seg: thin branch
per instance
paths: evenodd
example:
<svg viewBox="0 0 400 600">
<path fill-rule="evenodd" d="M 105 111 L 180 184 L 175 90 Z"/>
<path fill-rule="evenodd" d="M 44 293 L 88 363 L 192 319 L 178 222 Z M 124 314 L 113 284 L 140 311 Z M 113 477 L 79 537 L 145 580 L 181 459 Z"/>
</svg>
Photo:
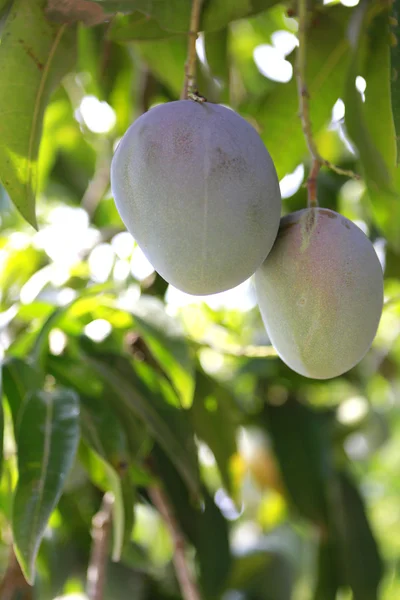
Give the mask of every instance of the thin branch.
<svg viewBox="0 0 400 600">
<path fill-rule="evenodd" d="M 196 49 L 196 42 L 198 35 L 201 12 L 202 0 L 192 0 L 192 5 L 188 37 L 187 60 L 185 66 L 185 75 L 184 86 L 182 92 L 181 99 L 191 99 L 199 101 L 204 101 L 205 99 L 197 93 L 196 78 L 196 64 L 197 60 Z"/>
<path fill-rule="evenodd" d="M 309 177 L 307 181 L 308 195 L 308 206 L 313 207 L 318 206 L 316 181 L 321 166 L 324 166 L 339 174 L 355 179 L 360 179 L 360 176 L 352 171 L 337 167 L 329 161 L 321 157 L 318 151 L 312 132 L 312 127 L 310 117 L 309 100 L 310 98 L 306 80 L 306 54 L 307 50 L 306 46 L 307 36 L 307 0 L 298 0 L 298 12 L 299 30 L 298 32 L 299 44 L 297 52 L 296 74 L 299 102 L 299 114 L 308 149 L 312 159 L 312 164 Z"/>
<path fill-rule="evenodd" d="M 114 500 L 114 495 L 108 492 L 104 494 L 102 504 L 99 512 L 94 516 L 92 524 L 92 536 L 93 542 L 91 556 L 87 574 L 87 593 L 89 600 L 104 600 L 104 595 L 105 577 L 108 558 L 108 551 L 111 532 L 112 516 L 112 511 Z"/>
<path fill-rule="evenodd" d="M 92 219 L 97 208 L 108 188 L 110 184 L 110 170 L 112 155 L 112 151 L 109 142 L 105 141 L 105 146 L 100 153 L 97 162 L 93 177 L 89 182 L 88 186 L 82 198 L 81 204 L 82 208 L 86 211 L 91 219 Z"/>
<path fill-rule="evenodd" d="M 173 560 L 176 574 L 182 594 L 184 600 L 202 600 L 196 583 L 193 577 L 186 559 L 185 553 L 186 543 L 168 499 L 160 486 L 153 486 L 149 488 L 149 494 L 153 503 L 164 519 L 172 538 L 174 547 Z"/>
<path fill-rule="evenodd" d="M 7 568 L 0 585 L 0 600 L 15 600 L 15 598 L 19 598 L 21 600 L 33 600 L 33 588 L 27 583 L 17 560 L 13 547 L 11 545 Z"/>
</svg>

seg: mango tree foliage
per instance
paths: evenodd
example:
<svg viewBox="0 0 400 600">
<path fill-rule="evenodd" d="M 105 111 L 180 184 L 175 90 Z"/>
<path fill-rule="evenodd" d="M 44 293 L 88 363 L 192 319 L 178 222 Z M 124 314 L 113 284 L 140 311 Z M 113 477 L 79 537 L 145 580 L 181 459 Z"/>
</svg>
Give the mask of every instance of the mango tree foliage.
<svg viewBox="0 0 400 600">
<path fill-rule="evenodd" d="M 318 177 L 318 203 L 356 222 L 370 239 L 384 268 L 385 306 L 376 338 L 365 358 L 347 374 L 324 381 L 310 380 L 290 370 L 277 356 L 268 339 L 256 303 L 252 279 L 222 295 L 200 298 L 179 293 L 156 273 L 122 223 L 110 191 L 110 166 L 113 152 L 128 126 L 151 106 L 179 99 L 184 77 L 191 1 L 187 0 L 0 0 L 0 347 L 1 371 L 0 444 L 0 597 L 51 600 L 86 593 L 105 496 L 113 499 L 102 568 L 105 576 L 104 600 L 185 600 L 174 566 L 183 547 L 187 567 L 203 600 L 392 600 L 400 596 L 397 560 L 400 550 L 398 464 L 400 429 L 398 402 L 400 354 L 400 181 L 398 173 L 399 101 L 398 7 L 369 0 L 354 7 L 308 2 L 306 66 L 312 133 L 323 158 L 356 174 L 352 179 L 323 168 Z M 295 70 L 298 39 L 297 3 L 266 0 L 204 0 L 197 51 L 198 90 L 210 101 L 231 107 L 256 128 L 272 157 L 279 176 L 285 214 L 306 207 L 304 183 L 312 166 L 299 117 Z"/>
</svg>

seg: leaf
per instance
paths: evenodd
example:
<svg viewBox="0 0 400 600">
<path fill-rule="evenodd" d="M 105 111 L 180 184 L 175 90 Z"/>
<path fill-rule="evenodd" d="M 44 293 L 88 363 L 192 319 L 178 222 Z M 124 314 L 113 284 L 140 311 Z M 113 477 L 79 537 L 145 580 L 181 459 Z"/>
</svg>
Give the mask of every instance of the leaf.
<svg viewBox="0 0 400 600">
<path fill-rule="evenodd" d="M 176 32 L 187 32 L 189 28 L 191 4 L 188 0 L 94 0 L 109 11 L 115 12 L 119 11 L 124 12 L 140 11 L 156 20 L 164 30 Z M 273 0 L 258 0 L 250 2 L 249 0 L 214 0 L 204 4 L 200 27 L 200 31 L 215 31 L 224 27 L 232 21 L 239 19 L 261 12 L 277 2 Z"/>
<path fill-rule="evenodd" d="M 145 41 L 167 39 L 174 35 L 176 35 L 161 28 L 156 20 L 143 14 L 143 13 L 136 11 L 128 15 L 116 15 L 111 24 L 107 34 L 108 39 L 118 43 L 133 41 Z"/>
<path fill-rule="evenodd" d="M 270 434 L 286 488 L 293 503 L 301 514 L 312 521 L 321 525 L 327 521 L 327 510 L 325 494 L 325 486 L 333 473 L 331 450 L 329 437 L 332 415 L 331 411 L 317 412 L 300 403 L 292 398 L 281 405 L 266 404 L 264 408 L 265 421 Z"/>
<path fill-rule="evenodd" d="M 322 9 L 315 17 L 316 24 L 309 30 L 307 41 L 307 68 L 306 75 L 310 98 L 310 114 L 314 137 L 318 137 L 318 132 L 330 121 L 332 109 L 343 87 L 349 60 L 349 45 L 344 35 L 349 16 L 349 8 L 338 5 Z M 308 154 L 299 116 L 297 88 L 295 79 L 293 76 L 290 82 L 277 84 L 274 90 L 255 102 L 245 102 L 239 110 L 244 116 L 248 113 L 256 120 L 261 130 L 260 134 L 273 159 L 279 178 L 291 172 Z M 294 52 L 288 59 L 294 65 L 295 56 Z"/>
<path fill-rule="evenodd" d="M 141 58 L 158 80 L 168 87 L 174 95 L 179 97 L 184 81 L 184 65 L 186 60 L 187 48 L 186 40 L 183 38 L 174 38 L 166 40 L 155 40 L 148 44 L 142 43 L 135 46 Z"/>
<path fill-rule="evenodd" d="M 87 355 L 87 361 L 108 384 L 126 408 L 140 418 L 146 425 L 150 432 L 163 448 L 175 465 L 194 494 L 199 495 L 199 477 L 196 453 L 188 415 L 182 410 L 170 404 L 163 388 L 154 376 L 154 372 L 142 363 L 140 371 L 126 357 L 110 354 Z"/>
<path fill-rule="evenodd" d="M 4 439 L 4 419 L 3 396 L 2 373 L 0 370 L 0 478 L 1 478 L 3 466 Z"/>
<path fill-rule="evenodd" d="M 392 13 L 393 19 L 392 23 L 391 46 L 391 101 L 393 113 L 393 117 L 395 128 L 397 144 L 397 166 L 400 161 L 400 39 L 399 30 L 400 8 L 400 0 L 394 0 L 392 7 Z"/>
<path fill-rule="evenodd" d="M 336 551 L 335 547 L 329 541 L 323 540 L 320 544 L 318 552 L 317 579 L 316 587 L 314 593 L 313 600 L 336 600 L 337 594 L 339 587 L 338 569 Z"/>
<path fill-rule="evenodd" d="M 295 576 L 293 564 L 285 554 L 283 548 L 259 549 L 246 551 L 235 557 L 227 587 L 231 589 L 247 591 L 246 598 L 251 598 L 251 600 L 291 600 Z M 268 548 L 269 537 L 267 535 L 264 539 Z"/>
<path fill-rule="evenodd" d="M 31 393 L 23 409 L 17 434 L 18 464 L 19 476 L 13 503 L 12 529 L 15 549 L 21 567 L 28 582 L 32 584 L 34 580 L 34 570 L 37 553 L 49 518 L 61 495 L 65 480 L 73 464 L 79 439 L 79 410 L 78 399 L 75 393 L 65 388 L 58 388 L 51 391 L 40 391 Z"/>
<path fill-rule="evenodd" d="M 131 311 L 135 318 L 136 329 L 141 333 L 153 355 L 159 363 L 162 369 L 167 375 L 178 394 L 184 407 L 188 408 L 192 404 L 195 385 L 194 374 L 194 357 L 184 336 L 184 332 L 178 321 L 166 314 L 163 304 L 158 299 L 149 297 L 142 297 L 133 307 Z"/>
<path fill-rule="evenodd" d="M 2 371 L 3 389 L 8 401 L 11 412 L 15 438 L 17 435 L 21 413 L 24 407 L 29 394 L 42 388 L 44 383 L 44 376 L 38 372 L 30 362 L 19 358 L 9 357 L 4 360 L 2 367 Z"/>
<path fill-rule="evenodd" d="M 81 444 L 79 451 L 79 456 L 80 460 L 86 469 L 92 482 L 105 492 L 111 491 L 114 497 L 113 510 L 113 539 L 112 560 L 117 562 L 121 559 L 121 555 L 124 548 L 130 541 L 133 527 L 134 489 L 128 473 L 120 474 L 100 455 L 85 444 Z"/>
<path fill-rule="evenodd" d="M 344 99 L 346 108 L 345 121 L 349 136 L 357 148 L 361 162 L 371 204 L 372 214 L 376 222 L 395 249 L 400 249 L 400 199 L 395 180 L 399 178 L 399 174 L 395 172 L 396 158 L 396 141 L 391 108 L 390 85 L 390 59 L 388 42 L 387 11 L 385 10 L 375 17 L 377 5 L 367 2 L 360 4 L 355 10 L 350 24 L 349 33 L 351 44 L 351 60 L 346 81 Z M 364 105 L 355 85 L 356 78 L 361 72 L 367 80 L 366 101 Z M 381 116 L 376 120 L 377 109 Z"/>
<path fill-rule="evenodd" d="M 206 443 L 214 454 L 224 484 L 228 492 L 232 492 L 232 485 L 230 471 L 230 460 L 237 451 L 236 440 L 236 425 L 232 416 L 234 401 L 228 391 L 202 372 L 198 371 L 196 377 L 196 387 L 193 405 L 190 411 L 194 428 L 196 435 Z"/>
<path fill-rule="evenodd" d="M 200 571 L 200 582 L 205 598 L 215 598 L 221 591 L 228 577 L 231 567 L 232 559 L 230 551 L 228 526 L 226 521 L 206 489 L 202 487 L 202 496 L 204 503 L 204 507 L 201 511 L 193 503 L 181 477 L 165 451 L 156 444 L 151 455 L 154 460 L 156 473 L 164 484 L 165 491 L 171 501 L 174 513 L 184 533 L 197 551 L 196 557 L 199 563 Z"/>
<path fill-rule="evenodd" d="M 2 32 L 0 59 L 0 135 L 2 142 L 0 149 L 0 179 L 15 205 L 27 221 L 36 228 L 35 197 L 38 177 L 37 168 L 38 155 L 44 112 L 51 93 L 74 63 L 75 32 L 64 25 L 60 27 L 50 23 L 44 15 L 45 0 L 15 0 L 7 17 Z"/>
<path fill-rule="evenodd" d="M 345 584 L 350 586 L 353 592 L 354 600 L 378 600 L 378 588 L 383 575 L 383 568 L 377 545 L 366 516 L 363 502 L 358 491 L 346 473 L 342 472 L 338 476 L 337 484 L 330 487 L 331 518 L 335 528 L 334 539 L 336 540 L 340 564 L 342 568 L 342 574 Z"/>
</svg>

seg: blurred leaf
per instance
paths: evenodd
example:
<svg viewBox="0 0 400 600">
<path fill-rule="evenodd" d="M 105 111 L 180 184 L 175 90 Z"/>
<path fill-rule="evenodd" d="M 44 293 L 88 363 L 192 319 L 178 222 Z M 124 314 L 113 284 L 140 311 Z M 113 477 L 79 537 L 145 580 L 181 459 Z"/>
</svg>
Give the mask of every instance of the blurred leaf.
<svg viewBox="0 0 400 600">
<path fill-rule="evenodd" d="M 3 389 L 2 376 L 2 372 L 0 369 L 0 478 L 1 478 L 3 466 L 4 439 L 4 418 L 3 397 Z"/>
<path fill-rule="evenodd" d="M 237 450 L 236 441 L 236 425 L 232 417 L 233 399 L 229 392 L 212 379 L 201 372 L 197 370 L 195 395 L 191 413 L 193 425 L 196 435 L 208 445 L 214 455 L 221 474 L 222 480 L 228 492 L 232 492 L 232 484 L 230 470 L 230 460 Z"/>
<path fill-rule="evenodd" d="M 317 578 L 316 587 L 314 593 L 313 600 L 336 600 L 338 590 L 340 583 L 338 576 L 338 570 L 337 557 L 334 546 L 328 541 L 323 540 L 320 544 L 318 551 Z"/>
<path fill-rule="evenodd" d="M 58 388 L 51 391 L 32 392 L 26 401 L 21 417 L 16 439 L 18 451 L 18 463 L 19 477 L 14 497 L 12 526 L 14 543 L 17 556 L 25 576 L 29 582 L 33 584 L 36 557 L 48 520 L 60 497 L 66 477 L 72 466 L 79 439 L 79 410 L 78 399 L 75 393 L 65 388 Z"/>
<path fill-rule="evenodd" d="M 315 24 L 310 28 L 307 39 L 307 82 L 310 95 L 310 116 L 315 138 L 321 128 L 330 121 L 333 106 L 340 95 L 344 83 L 349 57 L 349 45 L 344 36 L 350 12 L 345 6 L 336 5 L 331 7 L 325 7 L 315 15 Z M 307 149 L 298 114 L 298 101 L 296 81 L 293 76 L 290 82 L 276 84 L 273 90 L 256 102 L 246 102 L 240 110 L 244 115 L 248 114 L 256 120 L 261 130 L 260 134 L 273 159 L 279 178 L 292 171 L 308 154 Z M 294 53 L 287 58 L 294 65 Z"/>
<path fill-rule="evenodd" d="M 130 542 L 133 525 L 134 495 L 133 486 L 128 472 L 122 473 L 118 473 L 114 467 L 97 452 L 88 447 L 86 444 L 81 444 L 79 451 L 79 456 L 80 460 L 85 467 L 92 482 L 104 492 L 111 491 L 114 497 L 113 512 L 113 542 L 112 557 L 113 561 L 119 561 L 124 547 Z"/>
<path fill-rule="evenodd" d="M 59 83 L 62 77 L 73 65 L 75 34 L 65 26 L 53 26 L 46 18 L 44 12 L 46 1 L 15 0 L 3 26 L 0 58 L 0 115 L 1 119 L 0 134 L 2 141 L 0 152 L 0 176 L 3 184 L 17 208 L 30 224 L 36 227 L 35 198 L 37 183 L 37 162 L 44 112 L 52 91 Z"/>
<path fill-rule="evenodd" d="M 172 502 L 174 513 L 186 536 L 196 549 L 200 568 L 200 580 L 202 589 L 206 598 L 215 598 L 221 591 L 225 583 L 231 568 L 231 558 L 228 533 L 228 524 L 206 489 L 202 487 L 202 497 L 205 505 L 200 511 L 192 502 L 184 482 L 165 452 L 156 445 L 152 453 L 156 468 L 156 473 L 162 481 L 166 492 Z"/>
<path fill-rule="evenodd" d="M 28 394 L 33 393 L 43 387 L 44 380 L 43 374 L 39 373 L 29 361 L 13 357 L 8 357 L 3 361 L 2 368 L 3 389 L 8 401 L 12 417 L 14 429 L 14 435 L 17 436 L 22 410 L 26 403 Z"/>
<path fill-rule="evenodd" d="M 391 100 L 397 143 L 397 164 L 399 164 L 400 158 L 400 47 L 399 30 L 400 8 L 400 0 L 394 0 L 392 4 L 392 16 L 394 20 L 392 23 L 391 42 L 391 76 L 390 80 L 391 86 Z"/>
<path fill-rule="evenodd" d="M 329 487 L 330 497 L 331 518 L 335 528 L 334 537 L 336 541 L 338 550 L 338 560 L 342 570 L 343 581 L 352 588 L 354 600 L 378 600 L 378 588 L 383 575 L 383 567 L 378 548 L 365 513 L 364 503 L 358 491 L 348 476 L 343 472 L 338 475 L 337 484 Z"/>
<path fill-rule="evenodd" d="M 116 42 L 143 41 L 167 39 L 174 35 L 164 29 L 162 29 L 156 20 L 141 13 L 136 11 L 128 15 L 117 15 L 112 22 L 107 35 L 108 39 Z"/>
<path fill-rule="evenodd" d="M 281 550 L 275 549 L 268 550 L 255 548 L 235 557 L 227 587 L 231 589 L 246 591 L 246 598 L 253 600 L 291 600 L 293 587 L 294 575 L 294 570 L 290 562 Z"/>
<path fill-rule="evenodd" d="M 264 411 L 268 431 L 271 436 L 275 452 L 281 469 L 284 482 L 293 504 L 301 514 L 316 523 L 322 524 L 326 522 L 327 512 L 325 493 L 325 487 L 332 474 L 332 463 L 330 433 L 330 428 L 332 420 L 332 413 L 328 411 L 317 412 L 291 398 L 283 404 L 279 405 L 265 404 Z"/>
<path fill-rule="evenodd" d="M 195 385 L 194 374 L 194 356 L 184 335 L 183 330 L 178 321 L 166 313 L 163 303 L 155 298 L 142 296 L 140 300 L 135 303 L 131 311 L 135 318 L 136 329 L 141 333 L 153 355 L 159 363 L 162 369 L 166 373 L 180 398 L 182 405 L 186 408 L 192 404 Z"/>
<path fill-rule="evenodd" d="M 164 449 L 178 469 L 189 487 L 196 496 L 199 491 L 199 477 L 197 459 L 188 415 L 183 411 L 170 404 L 163 388 L 154 376 L 154 372 L 142 364 L 140 369 L 136 367 L 125 357 L 111 354 L 95 354 L 87 357 L 88 362 L 98 372 L 99 376 L 105 379 L 122 403 L 145 423 L 154 437 Z"/>
<path fill-rule="evenodd" d="M 396 142 L 391 108 L 390 87 L 390 58 L 389 49 L 388 14 L 386 8 L 375 17 L 378 5 L 368 2 L 363 2 L 355 10 L 350 24 L 349 33 L 351 44 L 351 60 L 346 82 L 344 100 L 346 107 L 345 121 L 348 133 L 358 150 L 368 190 L 373 216 L 388 240 L 396 249 L 400 249 L 400 197 L 396 187 L 396 177 L 398 190 L 400 186 L 400 174 L 395 173 L 396 157 Z M 357 77 L 361 72 L 367 80 L 366 101 L 364 105 L 355 84 Z M 381 115 L 381 119 L 376 119 L 377 109 Z"/>
<path fill-rule="evenodd" d="M 184 37 L 158 41 L 154 40 L 149 43 L 145 43 L 135 44 L 135 48 L 145 64 L 149 67 L 150 70 L 157 78 L 161 82 L 168 87 L 175 96 L 179 97 L 184 81 L 184 65 L 186 60 L 187 48 L 186 41 Z"/>
<path fill-rule="evenodd" d="M 139 10 L 155 19 L 164 30 L 177 32 L 187 32 L 189 28 L 191 3 L 186 0 L 163 0 L 156 2 L 149 0 L 94 0 L 107 10 L 115 12 L 128 12 Z M 214 31 L 222 28 L 230 22 L 262 11 L 274 4 L 274 0 L 254 0 L 250 2 L 246 0 L 214 0 L 206 3 L 202 12 L 202 17 L 200 27 L 201 31 L 207 30 Z"/>
<path fill-rule="evenodd" d="M 229 62 L 230 58 L 228 52 L 229 33 L 227 27 L 217 32 L 212 32 L 204 34 L 204 42 L 206 58 L 212 76 L 217 78 L 222 88 L 221 102 L 229 102 L 230 66 Z"/>
</svg>

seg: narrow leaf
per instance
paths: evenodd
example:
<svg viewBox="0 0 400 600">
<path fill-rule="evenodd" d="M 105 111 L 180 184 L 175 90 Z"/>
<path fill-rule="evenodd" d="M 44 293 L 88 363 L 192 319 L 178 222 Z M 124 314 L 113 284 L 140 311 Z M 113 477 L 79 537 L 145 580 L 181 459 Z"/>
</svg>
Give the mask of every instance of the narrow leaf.
<svg viewBox="0 0 400 600">
<path fill-rule="evenodd" d="M 332 474 L 330 435 L 331 412 L 317 412 L 301 404 L 291 397 L 287 402 L 278 406 L 266 404 L 264 412 L 268 431 L 272 438 L 273 445 L 287 490 L 294 505 L 302 515 L 317 523 L 324 523 L 327 519 L 327 510 L 325 494 L 325 486 Z"/>
<path fill-rule="evenodd" d="M 178 469 L 189 487 L 197 496 L 199 492 L 199 477 L 196 453 L 188 415 L 182 410 L 170 404 L 162 388 L 158 383 L 152 371 L 147 372 L 146 365 L 142 365 L 142 378 L 138 373 L 129 360 L 121 356 L 106 354 L 108 355 L 87 356 L 88 361 L 102 378 L 103 376 L 123 404 L 146 424 L 150 432 L 164 449 Z"/>
<path fill-rule="evenodd" d="M 345 584 L 351 587 L 355 600 L 378 600 L 378 589 L 383 573 L 383 566 L 377 545 L 367 518 L 363 501 L 357 489 L 346 473 L 339 473 L 337 482 L 334 486 L 330 486 L 331 518 L 336 530 L 334 534 L 338 550 L 338 554 L 342 570 L 342 578 Z"/>
<path fill-rule="evenodd" d="M 111 491 L 114 497 L 113 512 L 113 540 L 112 557 L 113 561 L 119 561 L 124 547 L 130 541 L 133 527 L 134 490 L 128 473 L 120 474 L 105 460 L 96 452 L 90 448 L 85 444 L 81 444 L 79 451 L 79 459 L 87 471 L 92 482 L 104 492 Z"/>
<path fill-rule="evenodd" d="M 3 389 L 9 405 L 12 417 L 15 437 L 17 433 L 20 419 L 20 415 L 24 407 L 29 394 L 42 388 L 44 381 L 43 377 L 33 366 L 30 362 L 14 357 L 7 357 L 3 363 L 2 368 Z"/>
<path fill-rule="evenodd" d="M 236 425 L 232 416 L 234 407 L 231 395 L 220 385 L 199 371 L 196 378 L 196 388 L 194 400 L 190 413 L 192 418 L 193 426 L 197 436 L 207 444 L 213 453 L 219 468 L 224 485 L 228 491 L 232 491 L 230 471 L 230 461 L 237 449 L 236 442 Z"/>
<path fill-rule="evenodd" d="M 376 16 L 376 4 L 367 1 L 362 3 L 355 9 L 349 28 L 349 36 L 351 44 L 351 60 L 346 81 L 344 99 L 346 108 L 345 119 L 347 131 L 358 151 L 363 170 L 374 219 L 392 245 L 398 249 L 400 245 L 400 196 L 396 188 L 396 180 L 400 175 L 395 171 L 396 157 L 396 142 L 391 107 L 390 89 L 389 34 L 387 25 L 388 15 L 386 9 Z M 367 80 L 366 101 L 364 106 L 361 96 L 356 87 L 356 78 L 361 72 Z M 376 120 L 376 110 L 380 111 L 381 119 Z"/>
<path fill-rule="evenodd" d="M 2 30 L 0 61 L 0 137 L 2 141 L 0 148 L 0 179 L 15 205 L 27 221 L 36 228 L 35 199 L 38 175 L 37 171 L 38 155 L 44 112 L 51 93 L 74 62 L 74 53 L 75 33 L 64 25 L 58 27 L 47 20 L 44 13 L 46 0 L 14 0 Z"/>
<path fill-rule="evenodd" d="M 392 26 L 392 33 L 390 38 L 391 42 L 391 99 L 396 136 L 397 146 L 397 165 L 400 161 L 400 0 L 394 0 L 392 7 L 392 18 L 391 22 Z"/>
<path fill-rule="evenodd" d="M 21 417 L 16 441 L 18 450 L 18 466 L 19 476 L 13 503 L 12 530 L 16 554 L 27 581 L 33 584 L 36 557 L 49 518 L 61 495 L 65 481 L 73 463 L 79 439 L 79 409 L 77 396 L 71 390 L 60 388 L 49 391 L 41 391 L 32 393 L 27 400 Z"/>
</svg>

